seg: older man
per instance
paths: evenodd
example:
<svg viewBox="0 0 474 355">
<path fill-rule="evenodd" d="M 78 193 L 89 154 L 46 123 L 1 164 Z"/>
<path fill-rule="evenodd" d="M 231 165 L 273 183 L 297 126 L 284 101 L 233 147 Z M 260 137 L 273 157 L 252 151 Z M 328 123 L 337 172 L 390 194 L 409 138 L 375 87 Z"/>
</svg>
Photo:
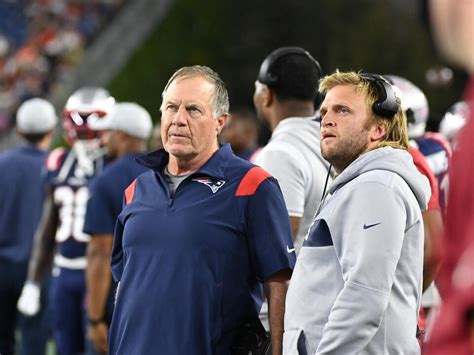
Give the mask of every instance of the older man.
<svg viewBox="0 0 474 355">
<path fill-rule="evenodd" d="M 229 107 L 227 91 L 220 77 L 208 67 L 193 66 L 182 68 L 174 73 L 163 91 L 162 114 L 162 134 L 164 149 L 143 157 L 140 161 L 151 169 L 133 182 L 125 192 L 125 205 L 117 223 L 112 256 L 112 272 L 119 283 L 110 335 L 110 352 L 120 354 L 142 354 L 159 352 L 165 354 L 227 354 L 234 350 L 247 348 L 246 353 L 254 347 L 246 340 L 252 337 L 261 304 L 261 282 L 265 285 L 271 305 L 270 318 L 274 354 L 281 353 L 284 305 L 287 284 L 295 261 L 289 221 L 281 192 L 275 179 L 262 169 L 234 156 L 228 144 L 219 148 L 217 137 L 227 121 Z"/>
<path fill-rule="evenodd" d="M 428 180 L 417 171 L 409 153 L 405 114 L 400 109 L 399 100 L 390 84 L 378 75 L 336 72 L 322 80 L 320 87 L 326 94 L 320 110 L 322 119 L 321 138 L 321 149 L 323 157 L 330 162 L 338 173 L 318 211 L 301 250 L 288 293 L 285 321 L 284 350 L 292 354 L 413 354 L 421 352 L 416 338 L 417 318 L 421 296 L 423 256 L 423 222 L 421 213 L 426 207 L 430 192 Z"/>
</svg>

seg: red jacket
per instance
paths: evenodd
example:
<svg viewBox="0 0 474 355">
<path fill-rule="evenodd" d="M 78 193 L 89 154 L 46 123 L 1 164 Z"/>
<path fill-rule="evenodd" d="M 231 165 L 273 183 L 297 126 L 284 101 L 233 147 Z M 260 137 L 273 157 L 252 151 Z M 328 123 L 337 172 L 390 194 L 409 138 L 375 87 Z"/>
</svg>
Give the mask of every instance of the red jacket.
<svg viewBox="0 0 474 355">
<path fill-rule="evenodd" d="M 459 137 L 459 148 L 454 153 L 450 181 L 450 186 L 446 224 L 446 230 L 442 243 L 443 261 L 437 284 L 443 299 L 443 304 L 432 334 L 426 348 L 426 354 L 435 355 L 440 354 L 473 354 L 473 350 L 470 343 L 469 325 L 468 315 L 473 316 L 474 308 L 474 103 L 474 76 L 470 82 L 466 92 L 466 100 L 471 106 L 470 118 Z"/>
</svg>

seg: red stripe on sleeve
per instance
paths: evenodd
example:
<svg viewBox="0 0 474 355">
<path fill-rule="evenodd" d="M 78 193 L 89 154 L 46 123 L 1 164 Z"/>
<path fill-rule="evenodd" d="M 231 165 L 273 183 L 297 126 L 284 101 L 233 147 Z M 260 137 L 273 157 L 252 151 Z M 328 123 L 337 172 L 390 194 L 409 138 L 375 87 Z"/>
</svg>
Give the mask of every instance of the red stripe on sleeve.
<svg viewBox="0 0 474 355">
<path fill-rule="evenodd" d="M 58 170 L 60 166 L 61 161 L 66 151 L 63 147 L 59 147 L 50 152 L 47 158 L 46 163 L 47 170 L 51 171 Z"/>
<path fill-rule="evenodd" d="M 126 188 L 125 193 L 125 198 L 126 204 L 128 204 L 132 202 L 134 196 L 136 183 L 136 179 Z"/>
<path fill-rule="evenodd" d="M 271 177 L 271 175 L 260 167 L 252 167 L 246 174 L 241 181 L 234 196 L 246 196 L 253 195 L 256 191 L 260 184 L 269 177 Z"/>
</svg>

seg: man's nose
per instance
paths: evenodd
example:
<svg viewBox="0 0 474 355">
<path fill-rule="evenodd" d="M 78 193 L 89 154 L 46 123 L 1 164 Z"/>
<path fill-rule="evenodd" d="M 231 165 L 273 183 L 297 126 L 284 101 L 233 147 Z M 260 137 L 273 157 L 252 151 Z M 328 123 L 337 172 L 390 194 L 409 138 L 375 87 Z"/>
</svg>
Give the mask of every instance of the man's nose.
<svg viewBox="0 0 474 355">
<path fill-rule="evenodd" d="M 330 115 L 329 113 L 326 113 L 324 117 L 322 117 L 321 123 L 322 127 L 333 127 L 335 124 L 334 120 Z"/>
<path fill-rule="evenodd" d="M 173 117 L 172 122 L 172 124 L 181 125 L 185 125 L 187 122 L 187 117 L 188 113 L 184 105 L 180 105 L 178 108 L 178 109 Z"/>
</svg>

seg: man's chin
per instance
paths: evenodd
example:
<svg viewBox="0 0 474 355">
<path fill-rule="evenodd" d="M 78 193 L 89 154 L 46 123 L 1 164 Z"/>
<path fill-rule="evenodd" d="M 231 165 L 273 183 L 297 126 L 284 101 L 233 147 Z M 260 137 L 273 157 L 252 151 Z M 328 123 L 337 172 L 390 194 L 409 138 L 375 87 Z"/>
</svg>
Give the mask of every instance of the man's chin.
<svg viewBox="0 0 474 355">
<path fill-rule="evenodd" d="M 325 148 L 322 145 L 321 149 L 321 153 L 324 159 L 328 161 L 330 161 L 330 160 L 333 156 L 333 155 L 329 149 Z"/>
<path fill-rule="evenodd" d="M 194 152 L 192 152 L 192 150 L 188 148 L 182 147 L 171 147 L 168 149 L 166 149 L 169 154 L 179 159 L 186 160 L 188 160 L 195 156 Z"/>
</svg>

